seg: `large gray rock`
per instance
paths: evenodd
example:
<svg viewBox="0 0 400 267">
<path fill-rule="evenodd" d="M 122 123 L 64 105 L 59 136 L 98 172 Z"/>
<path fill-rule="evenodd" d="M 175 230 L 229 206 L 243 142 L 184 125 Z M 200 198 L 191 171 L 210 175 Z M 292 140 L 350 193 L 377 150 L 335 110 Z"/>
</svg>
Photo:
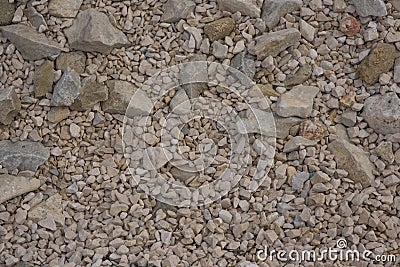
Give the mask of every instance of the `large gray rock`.
<svg viewBox="0 0 400 267">
<path fill-rule="evenodd" d="M 0 27 L 0 29 L 4 37 L 10 40 L 15 46 L 19 51 L 25 60 L 37 60 L 45 58 L 59 54 L 63 49 L 59 44 L 53 41 L 48 39 L 44 34 L 39 33 L 33 28 L 26 26 L 22 24 L 16 24 Z"/>
<path fill-rule="evenodd" d="M 36 171 L 43 163 L 47 161 L 50 155 L 50 151 L 40 143 L 36 142 L 24 141 L 14 143 L 8 140 L 0 141 L 0 164 L 5 168 L 9 170 L 19 169 L 20 171 L 27 170 L 32 171 Z"/>
<path fill-rule="evenodd" d="M 280 96 L 277 103 L 276 112 L 279 116 L 284 117 L 291 117 L 293 116 L 302 118 L 306 118 L 311 116 L 313 108 L 314 99 L 319 91 L 319 87 L 307 86 L 302 86 L 300 85 L 295 87 L 289 91 Z"/>
<path fill-rule="evenodd" d="M 80 92 L 81 86 L 80 76 L 73 69 L 67 68 L 63 75 L 57 83 L 54 89 L 53 96 L 51 102 L 51 106 L 71 106 L 78 97 Z"/>
<path fill-rule="evenodd" d="M 108 100 L 102 102 L 103 111 L 112 114 L 118 114 L 131 116 L 144 115 L 148 115 L 153 105 L 151 101 L 143 91 L 138 89 L 134 84 L 124 81 L 117 80 L 107 81 L 107 85 L 109 89 L 109 95 Z M 133 98 L 131 97 L 136 96 Z"/>
<path fill-rule="evenodd" d="M 48 9 L 49 14 L 53 16 L 67 18 L 75 18 L 82 4 L 83 0 L 67 0 L 69 1 L 61 0 L 50 0 L 49 4 Z"/>
<path fill-rule="evenodd" d="M 250 0 L 218 0 L 218 8 L 222 11 L 228 11 L 232 13 L 240 12 L 242 15 L 251 17 L 252 18 L 259 18 L 261 13 L 261 12 L 260 8 L 253 4 L 254 3 Z"/>
<path fill-rule="evenodd" d="M 5 89 L 0 89 L 0 107 L 1 105 L 0 114 L 0 123 L 3 124 L 7 125 L 11 123 L 15 117 L 19 112 L 21 108 L 21 103 L 19 98 L 14 89 L 10 87 Z"/>
<path fill-rule="evenodd" d="M 364 110 L 363 115 L 364 119 L 368 122 L 369 126 L 374 129 L 377 133 L 386 134 L 394 134 L 400 132 L 400 100 L 395 92 L 391 92 L 384 95 L 374 96 L 367 99 L 364 104 Z"/>
<path fill-rule="evenodd" d="M 235 68 L 247 75 L 250 79 L 253 79 L 255 75 L 256 71 L 256 68 L 255 61 L 251 59 L 246 57 L 246 52 L 241 52 L 234 57 L 231 62 L 231 67 Z"/>
<path fill-rule="evenodd" d="M 298 150 L 300 147 L 301 146 L 307 147 L 309 146 L 313 146 L 317 144 L 317 141 L 307 139 L 301 136 L 298 136 L 294 137 L 285 144 L 283 151 L 285 153 L 287 153 Z"/>
<path fill-rule="evenodd" d="M 79 96 L 75 100 L 73 104 L 69 107 L 73 110 L 84 111 L 89 110 L 95 106 L 98 102 L 105 101 L 108 99 L 108 88 L 103 84 L 99 83 L 92 78 L 88 77 L 83 81 L 82 86 L 79 92 Z"/>
<path fill-rule="evenodd" d="M 302 1 L 300 0 L 264 0 L 262 8 L 262 12 L 261 17 L 266 23 L 266 24 L 270 30 L 271 29 L 279 24 L 280 18 L 285 16 L 286 14 L 299 10 L 302 5 Z"/>
<path fill-rule="evenodd" d="M 15 3 L 10 3 L 9 0 L 0 0 L 0 26 L 11 24 L 15 11 Z"/>
<path fill-rule="evenodd" d="M 92 8 L 91 8 L 79 13 L 72 26 L 64 31 L 66 35 L 71 48 L 78 50 L 90 52 L 99 52 L 104 54 L 108 54 L 115 48 L 127 47 L 131 44 L 124 33 L 112 25 L 107 15 Z"/>
<path fill-rule="evenodd" d="M 30 179 L 22 176 L 14 176 L 6 174 L 2 174 L 0 177 L 0 204 L 4 203 L 5 201 L 9 200 L 26 193 L 36 190 L 40 187 L 40 180 L 33 178 Z"/>
<path fill-rule="evenodd" d="M 164 12 L 161 18 L 161 21 L 164 22 L 173 23 L 178 21 L 181 19 L 185 19 L 189 14 L 193 12 L 196 6 L 196 5 L 193 1 L 189 0 L 168 0 L 168 2 L 163 5 L 163 10 Z"/>
<path fill-rule="evenodd" d="M 387 10 L 384 1 L 380 0 L 353 0 L 352 2 L 355 7 L 356 11 L 359 15 L 363 17 L 370 16 L 383 16 L 387 15 Z"/>
<path fill-rule="evenodd" d="M 275 32 L 269 33 L 256 37 L 256 43 L 254 52 L 258 59 L 263 59 L 268 56 L 276 56 L 283 51 L 292 46 L 300 42 L 301 37 L 301 33 L 296 29 L 292 28 L 290 29 L 286 29 Z"/>
<path fill-rule="evenodd" d="M 56 62 L 56 68 L 59 70 L 66 71 L 68 67 L 69 67 L 74 70 L 79 74 L 80 74 L 84 73 L 85 69 L 86 61 L 86 54 L 80 51 L 75 52 L 62 53 L 57 57 Z"/>
<path fill-rule="evenodd" d="M 52 61 L 46 60 L 42 65 L 38 67 L 35 73 L 34 85 L 35 87 L 35 97 L 37 98 L 42 97 L 49 93 L 53 90 L 53 83 L 55 76 L 54 68 L 53 63 Z"/>
<path fill-rule="evenodd" d="M 371 185 L 375 178 L 373 174 L 373 166 L 369 159 L 368 155 L 360 148 L 344 140 L 337 139 L 328 145 L 328 148 L 333 154 L 338 167 L 347 171 L 349 175 L 347 176 L 356 183 L 361 183 L 364 187 Z"/>
</svg>

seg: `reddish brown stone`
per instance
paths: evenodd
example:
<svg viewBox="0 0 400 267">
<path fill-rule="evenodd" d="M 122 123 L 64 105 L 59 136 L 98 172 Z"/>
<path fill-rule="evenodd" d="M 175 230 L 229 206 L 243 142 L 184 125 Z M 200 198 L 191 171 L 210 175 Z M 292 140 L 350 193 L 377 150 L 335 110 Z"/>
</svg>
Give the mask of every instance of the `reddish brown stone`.
<svg viewBox="0 0 400 267">
<path fill-rule="evenodd" d="M 320 140 L 324 137 L 325 131 L 320 124 L 312 122 L 313 121 L 308 120 L 303 122 L 300 125 L 300 134 L 301 136 L 310 140 Z"/>
<path fill-rule="evenodd" d="M 347 17 L 342 20 L 340 24 L 340 31 L 347 35 L 348 36 L 353 36 L 357 34 L 360 30 L 360 25 L 358 21 L 353 17 Z"/>
</svg>

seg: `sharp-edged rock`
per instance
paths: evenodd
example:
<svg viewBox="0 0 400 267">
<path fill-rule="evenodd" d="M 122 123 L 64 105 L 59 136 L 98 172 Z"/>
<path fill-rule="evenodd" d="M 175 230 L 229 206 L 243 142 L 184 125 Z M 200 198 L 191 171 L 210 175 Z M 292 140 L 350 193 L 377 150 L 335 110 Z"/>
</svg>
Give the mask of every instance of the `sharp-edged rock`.
<svg viewBox="0 0 400 267">
<path fill-rule="evenodd" d="M 183 88 L 185 89 L 186 93 L 190 99 L 194 99 L 199 97 L 202 92 L 207 89 L 208 85 L 207 83 L 208 79 L 208 70 L 207 55 L 197 54 L 190 58 L 190 62 L 185 64 L 183 68 L 181 68 L 180 73 L 180 82 Z"/>
<path fill-rule="evenodd" d="M 40 180 L 33 178 L 28 178 L 21 176 L 15 176 L 6 174 L 2 174 L 0 177 L 0 204 L 4 203 L 5 201 L 9 200 L 26 193 L 36 190 L 40 187 Z"/>
<path fill-rule="evenodd" d="M 290 29 L 286 29 L 275 32 L 269 33 L 256 37 L 256 41 L 254 53 L 259 60 L 263 59 L 268 56 L 276 57 L 279 53 L 296 44 L 300 42 L 301 34 L 297 29 L 292 28 Z"/>
<path fill-rule="evenodd" d="M 82 4 L 83 0 L 67 0 L 69 1 L 61 0 L 50 0 L 49 4 L 48 9 L 49 14 L 53 16 L 65 18 L 75 18 Z"/>
<path fill-rule="evenodd" d="M 31 219 L 36 222 L 50 218 L 54 219 L 53 220 L 61 225 L 64 225 L 65 219 L 65 218 L 62 211 L 63 211 L 62 204 L 62 198 L 60 194 L 56 194 L 54 195 L 49 197 L 47 200 L 40 203 L 36 206 L 32 208 L 28 211 L 28 218 Z"/>
<path fill-rule="evenodd" d="M 115 48 L 120 48 L 129 46 L 131 44 L 123 32 L 112 25 L 107 15 L 92 8 L 79 12 L 71 27 L 65 30 L 66 35 L 71 48 L 78 50 L 90 52 L 99 52 L 104 54 L 108 54 Z"/>
<path fill-rule="evenodd" d="M 159 147 L 150 147 L 146 149 L 146 150 L 143 154 L 143 168 L 147 170 L 156 170 L 160 168 L 170 161 L 173 157 L 172 153 L 166 149 Z"/>
<path fill-rule="evenodd" d="M 256 71 L 256 67 L 255 62 L 253 59 L 246 57 L 246 52 L 242 52 L 238 54 L 231 60 L 231 67 L 235 68 L 247 75 L 250 79 L 253 79 L 255 75 Z"/>
<path fill-rule="evenodd" d="M 287 75 L 287 77 L 285 81 L 285 86 L 291 87 L 292 86 L 303 84 L 305 82 L 311 77 L 312 73 L 312 68 L 310 65 L 306 65 L 299 68 L 299 69 L 296 73 Z"/>
<path fill-rule="evenodd" d="M 173 98 L 172 98 L 170 103 L 171 111 L 172 114 L 176 114 L 180 115 L 187 114 L 191 109 L 191 105 L 190 100 L 184 89 L 178 89 Z"/>
<path fill-rule="evenodd" d="M 125 115 L 131 99 L 137 90 L 137 88 L 134 84 L 124 81 L 116 80 L 112 80 L 107 82 L 107 86 L 109 90 L 109 96 L 107 100 L 102 103 L 103 111 L 108 113 Z"/>
<path fill-rule="evenodd" d="M 294 12 L 299 10 L 302 5 L 302 1 L 300 0 L 264 0 L 262 8 L 261 18 L 265 21 L 269 29 L 271 29 L 278 25 L 281 17 L 284 17 L 286 14 Z"/>
<path fill-rule="evenodd" d="M 86 54 L 80 51 L 75 51 L 77 52 L 69 52 L 67 53 L 63 52 L 57 57 L 56 62 L 56 68 L 59 70 L 66 71 L 68 67 L 69 67 L 74 70 L 79 74 L 80 74 L 84 73 L 86 64 Z"/>
<path fill-rule="evenodd" d="M 346 170 L 349 174 L 348 177 L 356 183 L 361 183 L 364 187 L 368 186 L 373 182 L 375 178 L 373 174 L 373 170 L 374 168 L 367 155 L 362 149 L 344 140 L 336 139 L 328 145 L 328 149 L 332 152 L 335 157 L 335 160 L 339 168 Z"/>
<path fill-rule="evenodd" d="M 218 8 L 223 11 L 228 11 L 232 13 L 240 12 L 242 15 L 251 17 L 252 18 L 259 18 L 261 13 L 261 11 L 259 7 L 252 3 L 252 1 L 246 0 L 218 0 Z"/>
<path fill-rule="evenodd" d="M 357 73 L 361 79 L 368 83 L 374 83 L 378 81 L 381 74 L 389 72 L 393 67 L 396 58 L 400 56 L 400 52 L 396 50 L 396 48 L 393 44 L 378 43 L 374 49 L 370 53 L 367 57 L 364 58 L 357 69 Z"/>
<path fill-rule="evenodd" d="M 37 29 L 39 29 L 39 27 L 43 26 L 46 28 L 47 28 L 47 24 L 45 19 L 44 19 L 43 15 L 38 12 L 37 12 L 35 8 L 31 6 L 32 7 L 27 7 L 24 11 L 24 15 L 28 18 L 29 22 Z"/>
<path fill-rule="evenodd" d="M 74 103 L 69 107 L 73 110 L 84 111 L 89 110 L 94 107 L 97 103 L 108 100 L 108 88 L 103 84 L 98 83 L 94 78 L 88 77 L 82 82 L 82 86 L 79 92 L 79 96 L 75 99 Z"/>
<path fill-rule="evenodd" d="M 13 19 L 16 7 L 15 3 L 10 3 L 10 1 L 8 0 L 0 0 L 0 26 L 11 24 Z"/>
<path fill-rule="evenodd" d="M 387 10 L 385 4 L 383 0 L 352 0 L 352 2 L 356 10 L 357 14 L 363 17 L 372 16 L 383 16 L 387 15 Z"/>
<path fill-rule="evenodd" d="M 38 67 L 35 73 L 35 79 L 34 83 L 35 89 L 35 97 L 37 98 L 42 97 L 49 93 L 53 90 L 53 83 L 55 76 L 54 68 L 53 63 L 52 61 L 46 60 L 42 65 Z"/>
<path fill-rule="evenodd" d="M 4 37 L 10 40 L 20 52 L 22 56 L 25 60 L 37 60 L 45 58 L 59 54 L 63 49 L 59 44 L 47 38 L 44 34 L 38 33 L 35 29 L 22 24 L 16 24 L 0 27 L 0 29 Z"/>
<path fill-rule="evenodd" d="M 0 114 L 0 123 L 2 124 L 9 125 L 14 119 L 18 114 L 21 108 L 21 104 L 20 100 L 18 96 L 13 88 L 10 87 L 5 89 L 0 89 L 0 107 L 1 105 Z"/>
<path fill-rule="evenodd" d="M 229 35 L 235 28 L 235 20 L 229 17 L 225 17 L 210 23 L 206 24 L 204 28 L 204 31 L 206 35 L 212 42 L 217 40 L 222 39 Z"/>
<path fill-rule="evenodd" d="M 307 147 L 309 146 L 313 146 L 317 144 L 317 141 L 307 139 L 301 136 L 297 136 L 295 137 L 294 137 L 287 142 L 286 143 L 283 150 L 284 153 L 287 153 L 298 150 L 300 147 L 301 146 Z"/>
<path fill-rule="evenodd" d="M 71 106 L 78 97 L 80 92 L 81 86 L 80 76 L 73 69 L 67 68 L 63 75 L 54 88 L 53 96 L 51 102 L 51 106 Z"/>
<path fill-rule="evenodd" d="M 395 92 L 391 92 L 384 95 L 373 96 L 367 99 L 364 104 L 364 110 L 363 115 L 364 119 L 368 122 L 369 126 L 375 130 L 375 132 L 383 134 L 394 134 L 400 132 L 400 100 Z"/>
<path fill-rule="evenodd" d="M 21 171 L 27 170 L 30 171 L 37 171 L 38 167 L 45 163 L 48 159 L 50 155 L 50 150 L 43 146 L 41 143 L 37 142 L 24 141 L 16 142 L 12 142 L 8 140 L 0 141 L 0 164 L 5 168 L 9 170 L 19 169 Z"/>
<path fill-rule="evenodd" d="M 173 23 L 178 21 L 181 19 L 185 19 L 189 14 L 193 12 L 196 6 L 196 5 L 193 1 L 189 0 L 168 0 L 163 6 L 163 12 L 164 12 L 161 18 L 161 21 L 164 22 Z"/>
<path fill-rule="evenodd" d="M 314 101 L 313 100 L 317 95 L 319 91 L 319 87 L 307 86 L 301 86 L 299 85 L 284 94 L 279 98 L 277 103 L 276 112 L 279 116 L 284 117 L 292 117 L 292 116 L 304 118 L 310 117 L 312 113 L 313 105 Z"/>
</svg>

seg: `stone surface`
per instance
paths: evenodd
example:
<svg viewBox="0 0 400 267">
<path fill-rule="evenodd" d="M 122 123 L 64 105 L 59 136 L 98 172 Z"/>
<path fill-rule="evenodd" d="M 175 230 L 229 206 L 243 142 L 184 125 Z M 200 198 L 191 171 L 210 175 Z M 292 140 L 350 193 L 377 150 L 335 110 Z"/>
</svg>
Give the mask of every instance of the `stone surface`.
<svg viewBox="0 0 400 267">
<path fill-rule="evenodd" d="M 338 167 L 347 171 L 348 173 L 348 177 L 356 183 L 361 183 L 364 187 L 368 186 L 373 182 L 375 178 L 373 174 L 373 170 L 374 168 L 367 155 L 362 149 L 344 140 L 336 139 L 328 145 L 328 148 L 333 154 Z"/>
<path fill-rule="evenodd" d="M 292 29 L 286 29 L 275 32 L 269 33 L 259 36 L 255 38 L 256 42 L 255 48 L 254 52 L 258 59 L 263 59 L 268 56 L 276 57 L 279 53 L 296 44 L 299 43 L 301 36 L 300 32 L 296 29 L 290 28 Z"/>
<path fill-rule="evenodd" d="M 124 33 L 112 25 L 107 15 L 94 9 L 91 8 L 80 12 L 74 21 L 72 26 L 64 31 L 68 39 L 71 48 L 78 50 L 90 52 L 99 52 L 104 54 L 108 54 L 115 48 L 128 47 L 130 43 Z"/>
<path fill-rule="evenodd" d="M 69 108 L 67 107 L 51 107 L 50 111 L 48 113 L 48 120 L 53 123 L 57 123 L 65 119 L 69 116 L 70 112 Z"/>
<path fill-rule="evenodd" d="M 394 70 L 394 74 L 393 78 L 394 82 L 399 83 L 400 83 L 400 58 L 397 58 L 395 62 Z"/>
<path fill-rule="evenodd" d="M 400 100 L 395 92 L 390 92 L 383 95 L 372 96 L 365 101 L 364 105 L 363 118 L 367 121 L 369 126 L 375 130 L 375 132 L 383 134 L 394 134 L 400 132 Z"/>
<path fill-rule="evenodd" d="M 238 54 L 231 60 L 231 67 L 235 68 L 242 72 L 251 79 L 253 79 L 255 75 L 256 71 L 256 67 L 255 62 L 254 60 L 247 57 L 246 56 L 246 52 L 242 52 Z"/>
<path fill-rule="evenodd" d="M 37 10 L 33 7 L 27 7 L 24 11 L 24 15 L 28 18 L 29 22 L 37 29 L 39 29 L 41 26 L 47 28 L 47 24 L 45 19 L 44 19 L 43 15 L 36 11 Z"/>
<path fill-rule="evenodd" d="M 352 2 L 355 7 L 356 11 L 359 15 L 363 17 L 372 16 L 383 16 L 387 15 L 387 12 L 385 4 L 383 0 L 353 0 Z"/>
<path fill-rule="evenodd" d="M 381 74 L 389 72 L 393 67 L 395 59 L 400 56 L 400 52 L 397 51 L 395 46 L 391 44 L 378 43 L 374 49 L 370 53 L 367 57 L 364 58 L 357 69 L 357 73 L 365 82 L 370 83 L 374 83 L 378 81 Z"/>
<path fill-rule="evenodd" d="M 33 178 L 28 178 L 21 176 L 16 176 L 5 174 L 0 174 L 0 205 L 8 200 L 9 200 L 26 193 L 37 190 L 40 186 L 40 180 Z"/>
<path fill-rule="evenodd" d="M 33 28 L 26 26 L 22 24 L 16 24 L 0 27 L 0 30 L 5 38 L 9 39 L 16 47 L 20 52 L 22 56 L 25 60 L 37 60 L 45 58 L 59 54 L 63 49 L 59 44 L 49 39 L 43 34 L 39 33 Z"/>
<path fill-rule="evenodd" d="M 237 122 L 238 127 L 238 131 L 243 134 L 250 133 L 257 133 L 262 134 L 268 136 L 275 136 L 275 129 L 274 116 L 271 112 L 263 110 L 254 109 L 252 110 L 247 110 L 245 117 L 241 120 Z"/>
<path fill-rule="evenodd" d="M 56 194 L 51 196 L 46 200 L 40 203 L 39 204 L 28 211 L 28 218 L 31 219 L 36 222 L 47 219 L 52 218 L 53 220 L 61 225 L 64 225 L 65 217 L 64 219 L 62 203 L 62 198 L 60 194 Z"/>
<path fill-rule="evenodd" d="M 226 17 L 207 24 L 204 27 L 204 31 L 206 35 L 212 42 L 217 40 L 222 39 L 229 35 L 235 28 L 235 22 L 232 18 L 228 17 Z"/>
<path fill-rule="evenodd" d="M 307 139 L 301 136 L 298 136 L 294 137 L 287 142 L 286 143 L 283 149 L 284 154 L 285 153 L 288 153 L 299 149 L 301 145 L 302 146 L 306 147 L 309 146 L 313 146 L 317 144 L 317 141 Z"/>
<path fill-rule="evenodd" d="M 279 116 L 284 117 L 290 117 L 294 116 L 304 118 L 310 117 L 312 113 L 313 105 L 313 100 L 317 95 L 319 91 L 318 87 L 306 86 L 297 86 L 284 94 L 279 98 L 277 103 L 276 112 Z"/>
<path fill-rule="evenodd" d="M 7 125 L 11 123 L 18 114 L 21 109 L 21 104 L 20 100 L 18 96 L 13 88 L 10 87 L 5 89 L 0 89 L 0 107 L 1 105 L 0 114 L 0 123 L 3 124 Z"/>
<path fill-rule="evenodd" d="M 249 0 L 219 0 L 217 1 L 219 10 L 226 11 L 228 11 L 232 13 L 240 12 L 242 15 L 251 17 L 252 18 L 259 18 L 261 13 L 261 12 L 260 8 L 259 8 Z"/>
<path fill-rule="evenodd" d="M 53 83 L 55 76 L 54 68 L 53 63 L 52 61 L 46 60 L 43 64 L 38 67 L 35 73 L 35 79 L 34 83 L 35 89 L 35 97 L 37 98 L 42 97 L 49 93 L 53 90 Z"/>
<path fill-rule="evenodd" d="M 191 109 L 191 104 L 189 98 L 184 89 L 178 89 L 173 98 L 172 98 L 170 103 L 171 113 L 181 115 L 189 113 Z"/>
<path fill-rule="evenodd" d="M 385 141 L 381 143 L 376 147 L 375 152 L 383 159 L 388 163 L 391 164 L 394 162 L 395 158 L 393 151 L 393 146 L 391 142 L 387 142 Z"/>
<path fill-rule="evenodd" d="M 73 104 L 69 107 L 73 110 L 84 111 L 89 110 L 94 107 L 94 105 L 102 101 L 106 101 L 108 98 L 108 88 L 104 85 L 99 83 L 89 76 L 88 78 L 84 79 L 82 83 L 82 86 L 79 92 L 79 96 L 75 100 Z"/>
<path fill-rule="evenodd" d="M 56 106 L 71 106 L 79 95 L 81 87 L 81 83 L 79 75 L 73 69 L 67 68 L 63 75 L 54 88 L 53 95 L 51 102 L 51 105 Z"/>
<path fill-rule="evenodd" d="M 103 111 L 113 114 L 118 114 L 125 115 L 126 112 L 131 99 L 137 90 L 136 86 L 134 84 L 124 81 L 116 80 L 112 80 L 107 82 L 107 86 L 109 90 L 109 95 L 108 100 L 102 102 L 102 107 Z"/>
<path fill-rule="evenodd" d="M 297 85 L 302 84 L 308 80 L 311 77 L 312 73 L 312 68 L 310 65 L 307 65 L 300 67 L 298 71 L 296 73 L 287 75 L 285 82 L 285 86 L 289 86 L 288 87 Z"/>
<path fill-rule="evenodd" d="M 161 21 L 164 22 L 173 23 L 178 21 L 181 19 L 185 19 L 189 14 L 193 12 L 196 6 L 196 5 L 193 1 L 189 0 L 168 0 L 163 6 L 163 10 L 164 12 L 161 18 Z"/>
<path fill-rule="evenodd" d="M 63 52 L 57 57 L 56 62 L 56 68 L 59 70 L 66 71 L 68 67 L 74 70 L 79 74 L 81 74 L 85 72 L 86 57 L 85 53 L 78 51 L 76 52 L 69 52 L 67 53 Z"/>
<path fill-rule="evenodd" d="M 149 147 L 144 151 L 143 156 L 143 167 L 147 170 L 156 170 L 160 168 L 170 161 L 173 157 L 172 153 L 167 150 L 160 147 Z"/>
<path fill-rule="evenodd" d="M 75 18 L 82 4 L 83 0 L 70 0 L 66 1 L 62 0 L 50 0 L 48 8 L 49 14 L 53 16 L 65 18 Z"/>
<path fill-rule="evenodd" d="M 310 140 L 320 140 L 324 137 L 325 133 L 325 131 L 321 124 L 317 123 L 314 122 L 310 120 L 306 120 L 300 124 L 300 130 L 299 132 L 300 136 L 301 136 Z"/>
<path fill-rule="evenodd" d="M 302 5 L 302 1 L 300 0 L 265 0 L 263 3 L 262 9 L 261 18 L 265 21 L 268 28 L 271 29 L 278 25 L 281 17 L 284 17 L 286 14 L 294 12 L 299 10 Z"/>
<path fill-rule="evenodd" d="M 309 181 L 310 174 L 305 172 L 295 173 L 291 178 L 292 188 L 294 190 L 302 190 L 304 186 L 304 184 L 308 179 Z"/>
<path fill-rule="evenodd" d="M 181 69 L 180 74 L 180 82 L 182 86 L 185 90 L 190 99 L 194 99 L 199 97 L 202 92 L 208 88 L 207 80 L 208 82 L 208 68 L 207 57 L 206 55 L 196 54 L 190 58 L 190 62 L 186 64 L 184 68 Z"/>
<path fill-rule="evenodd" d="M 314 40 L 315 34 L 317 30 L 311 25 L 304 20 L 301 19 L 299 25 L 300 23 L 300 31 L 303 38 L 310 42 L 311 42 Z"/>
<path fill-rule="evenodd" d="M 15 3 L 11 3 L 7 0 L 0 0 L 0 26 L 2 26 L 7 25 L 12 23 L 12 20 L 15 12 L 16 6 L 15 8 Z"/>
<path fill-rule="evenodd" d="M 45 163 L 48 159 L 50 155 L 50 150 L 45 147 L 39 142 L 32 142 L 28 141 L 12 142 L 8 140 L 4 141 L 0 141 L 0 164 L 5 168 L 9 170 L 19 169 L 21 171 L 27 170 L 30 171 L 36 171 L 38 167 Z"/>
<path fill-rule="evenodd" d="M 274 115 L 276 130 L 276 137 L 279 138 L 284 139 L 288 137 L 291 127 L 298 125 L 304 120 L 296 117 L 290 117 L 286 118 L 278 116 L 279 115 Z"/>
</svg>

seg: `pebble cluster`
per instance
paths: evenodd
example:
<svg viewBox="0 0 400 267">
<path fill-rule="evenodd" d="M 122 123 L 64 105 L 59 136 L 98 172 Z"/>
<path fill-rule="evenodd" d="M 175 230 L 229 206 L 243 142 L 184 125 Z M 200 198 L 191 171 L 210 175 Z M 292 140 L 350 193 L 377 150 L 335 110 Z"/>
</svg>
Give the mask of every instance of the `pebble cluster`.
<svg viewBox="0 0 400 267">
<path fill-rule="evenodd" d="M 347 248 L 360 251 L 370 250 L 375 255 L 394 255 L 400 258 L 400 0 L 143 0 L 120 1 L 56 0 L 0 0 L 0 266 L 283 266 L 296 266 L 300 263 L 258 259 L 257 252 L 267 247 L 271 250 L 318 250 L 336 247 L 338 238 L 347 240 Z M 222 179 L 215 190 L 223 193 L 218 201 L 206 201 L 193 194 L 203 206 L 181 207 L 189 199 L 168 195 L 176 204 L 152 196 L 165 195 L 167 189 L 161 185 L 143 189 L 137 179 L 158 171 L 167 180 L 195 189 L 213 183 L 229 167 L 228 160 L 232 153 L 251 165 L 242 168 L 235 162 L 240 178 Z M 248 112 L 241 98 L 220 86 L 203 83 L 189 83 L 192 77 L 202 75 L 203 68 L 191 68 L 190 62 L 208 62 L 208 71 L 223 85 L 229 80 L 217 63 L 237 69 L 258 86 L 257 92 L 243 90 L 242 98 L 269 104 L 271 111 Z M 211 119 L 199 118 L 191 120 L 189 103 L 194 99 L 200 99 L 196 108 L 210 116 L 218 103 L 229 108 L 223 112 L 243 119 L 250 157 L 240 158 L 240 151 L 228 148 L 242 139 L 230 138 L 229 131 Z M 145 87 L 146 83 L 159 72 L 179 64 L 188 64 L 179 80 L 184 84 L 163 94 L 151 94 L 159 85 Z M 301 262 L 300 266 L 395 266 L 395 262 L 361 261 L 357 262 Z M 159 141 L 182 148 L 180 153 L 195 164 L 177 168 L 182 159 L 176 154 L 160 153 Z M 150 121 L 130 121 L 127 129 L 125 113 L 137 117 L 150 107 L 154 108 Z M 262 165 L 270 172 L 260 173 L 258 166 L 266 148 L 268 160 L 272 148 L 275 152 L 270 164 Z M 196 163 L 203 153 L 211 153 L 215 159 L 203 170 Z M 174 124 L 165 130 L 162 125 L 171 117 L 187 125 L 179 130 Z M 133 135 L 139 136 L 147 146 L 142 147 L 133 140 Z M 138 152 L 147 149 L 147 158 Z M 133 94 L 139 101 L 130 103 Z M 171 83 L 168 76 L 161 83 Z M 275 139 L 271 141 L 271 124 Z"/>
</svg>

